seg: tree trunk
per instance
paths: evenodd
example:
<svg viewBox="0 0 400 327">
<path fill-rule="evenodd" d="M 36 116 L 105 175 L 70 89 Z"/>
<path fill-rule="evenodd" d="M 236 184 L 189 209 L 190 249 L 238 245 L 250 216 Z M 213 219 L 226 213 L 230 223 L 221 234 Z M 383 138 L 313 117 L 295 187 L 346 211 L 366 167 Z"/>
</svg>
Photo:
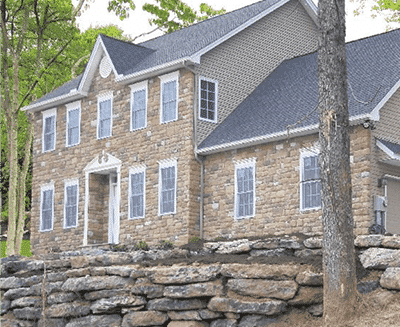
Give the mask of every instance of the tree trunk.
<svg viewBox="0 0 400 327">
<path fill-rule="evenodd" d="M 324 238 L 323 245 L 324 292 L 324 320 L 325 326 L 341 326 L 353 315 L 356 301 L 356 280 L 353 227 L 351 175 L 349 154 L 350 150 L 346 60 L 345 37 L 345 19 L 344 0 L 320 0 L 319 5 L 319 20 L 320 24 L 318 62 L 320 114 L 319 119 L 320 127 L 319 136 L 321 151 L 319 160 L 322 191 L 323 229 Z"/>
</svg>

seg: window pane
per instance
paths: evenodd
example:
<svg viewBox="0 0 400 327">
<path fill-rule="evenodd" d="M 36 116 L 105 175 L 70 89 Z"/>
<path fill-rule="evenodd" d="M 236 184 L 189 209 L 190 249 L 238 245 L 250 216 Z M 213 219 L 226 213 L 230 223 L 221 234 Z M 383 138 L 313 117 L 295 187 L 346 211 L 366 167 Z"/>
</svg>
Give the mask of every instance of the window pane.
<svg viewBox="0 0 400 327">
<path fill-rule="evenodd" d="M 203 118 L 214 121 L 216 116 L 215 115 L 215 104 L 216 96 L 215 92 L 216 90 L 216 86 L 214 82 L 207 81 L 201 80 L 200 82 L 201 86 L 200 91 L 200 117 Z M 205 113 L 203 109 L 207 109 Z"/>
<path fill-rule="evenodd" d="M 171 81 L 163 84 L 163 122 L 167 122 L 176 119 L 176 85 L 176 81 Z"/>
<path fill-rule="evenodd" d="M 141 128 L 145 126 L 145 121 L 146 101 L 145 97 L 146 93 L 144 89 L 139 91 L 135 92 L 133 96 L 132 113 L 132 128 L 134 129 Z"/>
<path fill-rule="evenodd" d="M 42 221 L 41 230 L 47 230 L 51 229 L 52 225 L 52 218 L 53 194 L 53 190 L 45 190 L 47 191 L 43 191 L 42 196 L 43 196 L 42 203 Z"/>
<path fill-rule="evenodd" d="M 254 197 L 254 190 L 253 171 L 252 167 L 243 168 L 237 169 L 236 177 L 237 189 L 237 199 L 236 197 L 237 205 L 237 216 L 240 217 L 250 216 L 253 215 Z"/>
<path fill-rule="evenodd" d="M 79 109 L 75 109 L 68 112 L 69 116 L 68 118 L 69 122 L 69 127 L 77 127 L 79 124 Z"/>
<path fill-rule="evenodd" d="M 55 117 L 53 116 L 49 117 L 46 117 L 45 120 L 45 134 L 52 133 L 54 132 L 54 121 Z"/>
<path fill-rule="evenodd" d="M 111 134 L 111 99 L 104 101 L 99 104 L 100 109 L 99 118 L 100 119 L 99 126 L 99 138 L 106 137 L 110 136 Z"/>
<path fill-rule="evenodd" d="M 55 126 L 55 116 L 50 116 L 52 117 L 47 117 L 45 118 L 44 135 L 44 151 L 48 151 L 54 149 Z"/>
<path fill-rule="evenodd" d="M 174 212 L 175 210 L 174 206 L 175 204 L 175 167 L 161 168 L 161 203 L 161 213 L 165 213 Z"/>
<path fill-rule="evenodd" d="M 130 218 L 141 217 L 143 216 L 144 208 L 144 172 L 133 174 L 131 176 L 131 193 L 130 206 L 131 204 L 130 213 Z"/>
<path fill-rule="evenodd" d="M 77 185 L 66 186 L 66 205 L 65 203 L 66 209 L 66 227 L 71 227 L 76 226 L 77 216 L 77 201 L 78 203 L 77 192 L 78 192 Z"/>
</svg>

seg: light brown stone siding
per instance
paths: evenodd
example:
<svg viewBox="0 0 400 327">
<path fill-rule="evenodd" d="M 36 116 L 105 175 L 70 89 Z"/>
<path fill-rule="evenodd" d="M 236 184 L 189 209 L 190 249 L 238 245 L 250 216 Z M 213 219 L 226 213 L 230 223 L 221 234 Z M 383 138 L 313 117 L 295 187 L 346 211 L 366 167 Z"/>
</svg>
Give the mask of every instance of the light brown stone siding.
<svg viewBox="0 0 400 327">
<path fill-rule="evenodd" d="M 317 50 L 317 27 L 298 0 L 292 0 L 236 35 L 202 56 L 200 65 L 194 69 L 199 75 L 218 81 L 218 123 L 220 123 L 280 64 L 285 60 Z M 214 123 L 198 120 L 198 131 L 197 140 L 199 145 L 218 125 Z"/>
<path fill-rule="evenodd" d="M 32 247 L 35 252 L 42 252 L 58 247 L 64 250 L 77 248 L 83 244 L 85 199 L 85 168 L 93 159 L 104 151 L 121 160 L 120 201 L 120 235 L 119 239 L 121 243 L 131 243 L 142 240 L 152 244 L 168 239 L 178 244 L 187 243 L 189 238 L 198 232 L 199 208 L 199 179 L 200 169 L 193 152 L 193 73 L 187 70 L 180 70 L 178 120 L 160 125 L 160 78 L 151 78 L 148 83 L 147 128 L 130 132 L 130 86 L 115 83 L 113 74 L 104 79 L 96 71 L 88 96 L 81 101 L 81 127 L 80 144 L 72 147 L 65 147 L 66 106 L 57 107 L 57 136 L 55 150 L 47 153 L 42 153 L 42 113 L 35 113 L 35 137 L 33 151 L 32 226 L 31 231 Z M 90 191 L 88 232 L 88 243 L 108 242 L 108 175 L 97 175 L 91 172 L 89 185 Z M 159 161 L 177 158 L 177 207 L 176 214 L 158 216 L 158 207 Z M 129 169 L 140 165 L 146 165 L 146 216 L 142 219 L 128 219 L 128 195 Z M 64 180 L 79 178 L 79 193 L 78 228 L 63 229 L 64 209 Z M 97 140 L 97 95 L 109 91 L 113 91 L 113 119 L 112 136 L 101 140 Z M 54 216 L 54 230 L 49 232 L 39 232 L 40 198 L 40 186 L 54 181 L 55 189 Z M 100 188 L 92 183 L 103 179 L 103 187 L 100 193 L 95 190 Z M 103 199 L 96 194 L 103 193 Z"/>
<path fill-rule="evenodd" d="M 285 141 L 255 146 L 243 149 L 234 150 L 208 156 L 205 162 L 205 172 L 204 235 L 205 239 L 214 239 L 218 237 L 235 237 L 288 234 L 297 232 L 308 233 L 322 233 L 321 210 L 300 211 L 300 150 L 315 147 L 318 141 L 318 135 L 310 135 Z M 358 126 L 352 128 L 351 137 L 351 159 L 353 199 L 353 209 L 355 225 L 355 234 L 367 233 L 371 218 L 370 205 L 371 201 L 370 188 L 370 131 Z M 255 216 L 251 218 L 239 219 L 234 218 L 234 182 L 235 162 L 248 158 L 256 158 L 255 171 L 255 196 L 256 200 L 255 211 Z"/>
</svg>

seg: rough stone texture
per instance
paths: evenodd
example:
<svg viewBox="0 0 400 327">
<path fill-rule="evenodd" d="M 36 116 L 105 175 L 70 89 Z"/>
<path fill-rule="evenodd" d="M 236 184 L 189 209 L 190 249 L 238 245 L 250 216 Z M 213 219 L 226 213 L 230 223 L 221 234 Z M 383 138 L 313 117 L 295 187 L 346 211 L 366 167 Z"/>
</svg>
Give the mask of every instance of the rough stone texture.
<svg viewBox="0 0 400 327">
<path fill-rule="evenodd" d="M 168 325 L 167 327 L 207 327 L 210 325 L 206 322 L 192 321 L 171 321 Z"/>
<path fill-rule="evenodd" d="M 215 252 L 219 254 L 237 254 L 249 252 L 251 249 L 250 242 L 246 239 L 241 239 L 243 240 L 239 240 L 230 242 L 221 242 Z"/>
<path fill-rule="evenodd" d="M 81 277 L 89 276 L 90 274 L 90 268 L 86 267 L 88 268 L 85 268 L 73 269 L 66 272 L 66 274 L 68 278 Z"/>
<path fill-rule="evenodd" d="M 42 313 L 42 309 L 41 308 L 29 307 L 25 307 L 27 308 L 18 309 L 14 309 L 13 312 L 16 318 L 21 319 L 31 320 L 35 320 L 39 319 Z"/>
<path fill-rule="evenodd" d="M 159 326 L 164 324 L 168 319 L 168 318 L 167 314 L 161 312 L 155 311 L 145 311 L 143 312 L 133 312 L 126 314 L 123 318 L 122 327 L 141 326 Z"/>
<path fill-rule="evenodd" d="M 109 275 L 117 275 L 123 277 L 129 277 L 133 269 L 131 268 L 126 267 L 122 266 L 115 266 L 111 267 L 107 267 L 106 270 L 106 274 Z"/>
<path fill-rule="evenodd" d="M 18 320 L 14 318 L 16 317 L 2 319 L 5 317 L 2 317 L 1 322 L 1 326 L 4 327 L 37 327 L 36 323 L 31 321 L 23 320 Z"/>
<path fill-rule="evenodd" d="M 66 303 L 53 305 L 45 309 L 46 316 L 51 317 L 57 318 L 72 317 L 87 316 L 90 312 L 90 303 L 86 302 L 75 302 L 71 303 Z"/>
<path fill-rule="evenodd" d="M 182 300 L 165 298 L 155 299 L 149 301 L 147 306 L 149 310 L 162 311 L 181 311 L 186 310 L 203 309 L 207 307 L 206 302 L 199 299 Z"/>
<path fill-rule="evenodd" d="M 37 296 L 33 297 L 24 297 L 16 299 L 11 302 L 11 308 L 20 307 L 29 307 L 34 306 L 36 307 L 41 306 L 42 302 L 41 298 Z"/>
<path fill-rule="evenodd" d="M 382 241 L 382 246 L 388 248 L 393 248 L 400 249 L 400 236 L 385 236 Z"/>
<path fill-rule="evenodd" d="M 208 309 L 204 309 L 199 311 L 200 317 L 205 320 L 214 319 L 219 318 L 224 316 L 221 313 L 212 311 Z"/>
<path fill-rule="evenodd" d="M 400 299 L 400 293 L 396 293 L 392 291 L 385 289 L 380 288 L 366 295 L 365 296 L 366 301 L 367 300 L 369 304 L 381 308 L 395 301 Z"/>
<path fill-rule="evenodd" d="M 301 285 L 316 286 L 322 286 L 323 284 L 323 273 L 317 273 L 313 271 L 311 270 L 313 269 L 306 269 L 302 271 L 296 276 L 296 282 Z"/>
<path fill-rule="evenodd" d="M 74 301 L 77 297 L 76 293 L 70 292 L 59 292 L 51 294 L 47 297 L 47 304 L 51 305 L 54 304 L 61 303 L 70 302 Z"/>
<path fill-rule="evenodd" d="M 1 315 L 4 315 L 9 309 L 11 305 L 11 301 L 6 299 L 2 299 L 1 302 Z"/>
<path fill-rule="evenodd" d="M 120 327 L 122 319 L 120 315 L 114 314 L 116 315 L 99 315 L 95 316 L 93 315 L 85 317 L 73 319 L 65 326 L 67 327 L 87 327 L 91 326 L 102 327 Z"/>
<path fill-rule="evenodd" d="M 380 283 L 379 279 L 377 280 L 373 280 L 361 282 L 360 281 L 357 285 L 357 291 L 362 294 L 370 293 L 380 287 Z"/>
<path fill-rule="evenodd" d="M 70 261 L 71 263 L 71 267 L 74 269 L 82 268 L 87 267 L 90 265 L 90 261 L 88 257 L 86 256 L 79 256 L 75 257 L 71 257 Z"/>
<path fill-rule="evenodd" d="M 225 298 L 215 297 L 210 300 L 208 305 L 208 309 L 215 311 L 223 312 L 246 313 L 251 313 L 269 315 L 280 314 L 286 310 L 286 303 L 282 301 L 276 300 L 264 300 L 260 301 L 240 300 Z"/>
<path fill-rule="evenodd" d="M 273 317 L 269 317 L 262 315 L 245 315 L 241 320 L 238 326 L 239 327 L 263 327 L 268 326 L 273 323 L 277 321 L 277 318 Z"/>
<path fill-rule="evenodd" d="M 41 270 L 42 271 L 44 267 L 44 262 L 41 260 L 14 260 L 16 261 L 2 262 L 2 264 L 7 272 L 11 274 L 16 273 L 21 271 L 25 271 L 25 272 Z"/>
<path fill-rule="evenodd" d="M 319 305 L 314 305 L 310 306 L 307 310 L 311 315 L 316 316 L 322 316 L 323 314 L 323 305 L 321 304 L 317 304 Z"/>
<path fill-rule="evenodd" d="M 47 283 L 48 282 L 53 282 L 62 281 L 66 281 L 68 278 L 67 274 L 64 272 L 57 272 L 55 273 L 48 273 L 46 276 Z"/>
<path fill-rule="evenodd" d="M 90 308 L 91 309 L 93 313 L 100 313 L 112 311 L 114 309 L 119 306 L 126 307 L 140 306 L 146 304 L 146 300 L 144 298 L 136 296 L 114 296 L 116 297 L 112 297 L 104 299 L 100 299 L 93 303 Z"/>
<path fill-rule="evenodd" d="M 230 279 L 227 284 L 227 288 L 241 295 L 254 297 L 257 298 L 275 298 L 285 300 L 291 299 L 295 296 L 298 286 L 296 282 L 292 281 L 275 281 L 271 280 L 249 279 Z"/>
<path fill-rule="evenodd" d="M 61 291 L 61 288 L 64 283 L 65 282 L 60 281 L 58 282 L 50 283 L 46 283 L 44 289 L 45 293 L 48 295 L 52 293 Z M 37 295 L 41 295 L 42 293 L 42 284 L 37 284 L 39 285 L 33 285 L 31 288 L 31 290 L 32 294 Z"/>
<path fill-rule="evenodd" d="M 11 276 L 13 277 L 4 278 L 0 278 L 1 288 L 2 289 L 12 289 L 26 287 L 34 285 L 42 282 L 43 278 L 43 276 L 34 276 L 26 278 L 22 278 Z"/>
<path fill-rule="evenodd" d="M 4 296 L 5 298 L 13 300 L 13 299 L 27 296 L 34 295 L 35 293 L 33 289 L 34 288 L 18 288 L 14 289 L 10 289 L 4 293 Z"/>
<path fill-rule="evenodd" d="M 365 251 L 359 256 L 361 262 L 364 268 L 377 269 L 385 269 L 388 267 L 396 267 L 400 266 L 400 250 L 396 250 L 379 248 L 370 248 Z"/>
<path fill-rule="evenodd" d="M 252 250 L 249 254 L 253 257 L 261 257 L 259 256 L 269 257 L 280 256 L 289 255 L 291 254 L 288 249 L 282 248 L 276 248 L 278 249 L 264 250 Z"/>
<path fill-rule="evenodd" d="M 62 289 L 64 291 L 74 291 L 72 292 L 85 291 L 97 290 L 106 289 L 114 289 L 122 288 L 130 286 L 131 282 L 127 279 L 117 276 L 92 276 L 94 277 L 74 278 L 70 278 L 63 284 Z"/>
<path fill-rule="evenodd" d="M 67 324 L 65 319 L 61 318 L 44 318 L 42 317 L 38 322 L 38 323 L 37 327 L 65 327 L 66 325 Z"/>
<path fill-rule="evenodd" d="M 220 265 L 216 264 L 215 265 L 201 266 L 187 266 L 157 267 L 149 269 L 149 273 L 148 277 L 153 283 L 160 284 L 180 284 L 200 282 L 204 282 L 216 279 L 217 276 L 220 271 Z"/>
<path fill-rule="evenodd" d="M 149 298 L 155 298 L 162 297 L 163 295 L 164 290 L 164 286 L 151 283 L 147 278 L 139 278 L 136 282 L 134 286 L 132 287 L 131 292 L 134 294 L 142 295 L 146 295 L 148 299 Z"/>
<path fill-rule="evenodd" d="M 237 320 L 235 319 L 217 319 L 219 320 L 212 321 L 210 325 L 210 327 L 237 327 Z"/>
<path fill-rule="evenodd" d="M 380 281 L 381 286 L 388 289 L 400 290 L 400 268 L 387 268 L 384 273 L 383 273 L 381 278 Z"/>
<path fill-rule="evenodd" d="M 288 301 L 288 304 L 295 306 L 305 305 L 318 304 L 322 303 L 323 299 L 323 289 L 320 287 L 300 287 L 297 294 L 293 299 Z"/>
<path fill-rule="evenodd" d="M 186 298 L 206 296 L 217 296 L 222 294 L 223 290 L 222 280 L 215 280 L 217 281 L 203 283 L 191 284 L 179 286 L 166 286 L 164 292 L 164 296 L 172 298 Z"/>
<path fill-rule="evenodd" d="M 316 237 L 311 237 L 313 238 L 309 238 L 303 241 L 304 246 L 307 248 L 312 249 L 317 249 L 322 248 L 322 242 L 323 242 L 322 238 Z"/>
<path fill-rule="evenodd" d="M 234 278 L 246 278 L 250 279 L 253 278 L 272 279 L 270 278 L 279 279 L 292 279 L 296 276 L 299 271 L 299 265 L 277 265 L 255 264 L 250 265 L 240 264 L 223 264 L 221 267 L 221 274 L 224 276 Z"/>
<path fill-rule="evenodd" d="M 381 245 L 382 243 L 383 237 L 384 236 L 379 234 L 377 235 L 358 235 L 355 240 L 355 246 L 358 247 L 377 247 Z"/>
<path fill-rule="evenodd" d="M 231 312 L 227 312 L 226 314 L 225 312 L 225 317 L 228 319 L 238 319 L 240 318 L 240 314 L 233 313 Z"/>
<path fill-rule="evenodd" d="M 202 319 L 198 311 L 169 311 L 167 314 L 171 320 L 186 320 L 201 321 Z"/>
<path fill-rule="evenodd" d="M 281 248 L 292 249 L 299 249 L 302 247 L 300 243 L 299 244 L 298 239 L 273 238 L 272 239 L 264 240 L 257 241 L 252 244 L 252 248 L 255 249 L 267 249 L 269 250 Z"/>
<path fill-rule="evenodd" d="M 295 252 L 295 256 L 299 257 L 303 257 L 303 258 L 307 257 L 316 256 L 323 256 L 322 249 L 302 249 L 304 250 L 299 250 Z"/>
<path fill-rule="evenodd" d="M 86 293 L 84 294 L 84 298 L 91 301 L 100 299 L 104 298 L 108 298 L 116 296 L 125 296 L 129 295 L 128 291 L 123 289 L 119 289 L 117 290 L 105 290 L 97 291 Z"/>
</svg>

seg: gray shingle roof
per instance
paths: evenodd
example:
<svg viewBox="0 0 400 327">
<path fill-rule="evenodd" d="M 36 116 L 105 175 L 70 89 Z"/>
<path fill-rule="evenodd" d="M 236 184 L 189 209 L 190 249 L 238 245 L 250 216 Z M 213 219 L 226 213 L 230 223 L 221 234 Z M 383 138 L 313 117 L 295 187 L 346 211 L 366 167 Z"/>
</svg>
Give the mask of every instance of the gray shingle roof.
<svg viewBox="0 0 400 327">
<path fill-rule="evenodd" d="M 400 155 L 400 146 L 399 144 L 395 144 L 385 140 L 381 139 L 376 139 L 379 141 L 396 155 Z"/>
<path fill-rule="evenodd" d="M 199 146 L 200 149 L 286 131 L 286 126 L 294 124 L 303 117 L 311 112 L 317 106 L 318 98 L 317 52 L 285 61 L 258 86 Z M 347 55 L 348 79 L 353 91 L 348 89 L 350 117 L 370 113 L 392 88 L 400 78 L 400 29 L 352 42 L 346 45 Z M 297 128 L 318 124 L 318 112 L 316 111 L 300 124 L 295 127 Z M 371 102 L 366 105 L 356 101 L 354 98 L 366 102 L 373 98 Z"/>
</svg>

